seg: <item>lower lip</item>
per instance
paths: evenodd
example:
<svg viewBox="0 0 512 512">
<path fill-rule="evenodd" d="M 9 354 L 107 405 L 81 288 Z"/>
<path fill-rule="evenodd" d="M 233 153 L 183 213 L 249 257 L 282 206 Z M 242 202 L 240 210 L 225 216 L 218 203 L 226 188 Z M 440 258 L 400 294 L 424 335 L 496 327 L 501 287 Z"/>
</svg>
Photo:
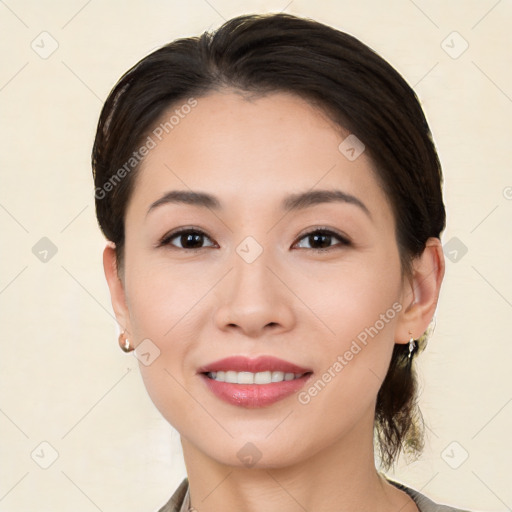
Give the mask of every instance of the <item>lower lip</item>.
<svg viewBox="0 0 512 512">
<path fill-rule="evenodd" d="M 222 382 L 211 379 L 204 374 L 199 374 L 208 387 L 216 396 L 230 404 L 250 408 L 256 408 L 270 405 L 295 393 L 303 387 L 312 374 L 311 373 L 303 376 L 297 379 L 266 384 L 237 384 Z"/>
</svg>

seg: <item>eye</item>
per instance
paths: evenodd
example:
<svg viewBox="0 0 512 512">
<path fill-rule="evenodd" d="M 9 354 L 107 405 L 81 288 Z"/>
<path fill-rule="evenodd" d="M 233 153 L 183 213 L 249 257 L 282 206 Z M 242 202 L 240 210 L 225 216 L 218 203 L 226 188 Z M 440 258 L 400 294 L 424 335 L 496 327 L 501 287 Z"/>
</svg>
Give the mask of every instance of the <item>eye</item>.
<svg viewBox="0 0 512 512">
<path fill-rule="evenodd" d="M 171 248 L 182 249 L 190 251 L 199 250 L 208 247 L 217 247 L 203 231 L 195 228 L 181 228 L 165 235 L 161 239 L 157 245 L 158 247 L 167 246 L 171 246 Z M 350 241 L 345 237 L 331 230 L 325 228 L 321 228 L 309 232 L 303 235 L 295 245 L 301 248 L 309 249 L 318 252 L 325 252 L 331 250 L 331 247 L 351 245 Z M 204 243 L 206 239 L 212 243 L 205 246 Z M 303 241 L 309 242 L 309 247 L 305 246 Z M 338 240 L 341 243 L 332 243 L 334 239 Z"/>
<path fill-rule="evenodd" d="M 172 246 L 172 248 L 191 250 L 198 250 L 210 246 L 215 246 L 214 242 L 204 247 L 203 244 L 206 239 L 211 241 L 209 237 L 201 230 L 190 228 L 181 228 L 165 235 L 158 243 L 158 247 L 167 246 Z M 178 240 L 178 245 L 172 242 Z"/>
<path fill-rule="evenodd" d="M 346 246 L 351 245 L 348 239 L 341 235 L 328 229 L 322 228 L 308 232 L 299 239 L 300 240 L 296 245 L 302 248 L 310 249 L 319 252 L 325 252 L 330 250 L 337 245 L 342 246 Z M 339 244 L 332 244 L 333 239 L 336 239 L 342 243 Z M 305 240 L 311 245 L 308 247 L 304 247 L 304 242 L 301 240 Z"/>
</svg>

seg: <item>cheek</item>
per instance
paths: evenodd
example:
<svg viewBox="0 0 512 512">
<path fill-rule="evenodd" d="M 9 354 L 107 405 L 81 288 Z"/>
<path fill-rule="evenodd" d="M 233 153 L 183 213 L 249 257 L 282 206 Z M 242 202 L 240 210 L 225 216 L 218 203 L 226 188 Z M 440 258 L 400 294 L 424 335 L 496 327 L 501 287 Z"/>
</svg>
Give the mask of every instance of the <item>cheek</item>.
<svg viewBox="0 0 512 512">
<path fill-rule="evenodd" d="M 140 352 L 150 352 L 150 357 L 139 359 L 139 368 L 149 395 L 157 407 L 168 420 L 173 422 L 172 411 L 180 410 L 190 398 L 183 389 L 184 375 L 191 371 L 185 367 L 187 355 L 197 343 L 199 336 L 194 327 L 204 322 L 199 304 L 201 297 L 205 295 L 210 287 L 207 282 L 175 267 L 154 265 L 135 265 L 135 260 L 130 268 L 127 264 L 126 286 L 132 333 L 135 347 L 141 342 Z"/>
<path fill-rule="evenodd" d="M 324 283 L 322 287 L 314 287 L 310 296 L 312 307 L 329 331 L 323 342 L 317 346 L 322 347 L 322 355 L 319 360 L 323 367 L 318 377 L 323 381 L 303 397 L 303 403 L 315 401 L 320 410 L 331 411 L 336 418 L 340 408 L 349 407 L 354 411 L 368 407 L 375 398 L 388 369 L 394 345 L 395 325 L 403 306 L 399 302 L 401 287 L 401 277 L 398 253 L 391 253 L 385 264 L 368 261 L 364 264 L 351 266 L 350 271 L 332 274 L 336 277 Z"/>
<path fill-rule="evenodd" d="M 352 340 L 357 339 L 364 343 L 366 337 L 374 338 L 378 336 L 387 337 L 392 336 L 393 324 L 402 306 L 396 302 L 400 299 L 401 285 L 400 265 L 397 254 L 383 265 L 375 258 L 367 258 L 338 271 L 331 271 L 328 276 L 322 276 L 319 281 L 311 277 L 300 292 L 307 299 L 313 313 L 323 322 L 330 333 L 326 338 L 328 347 L 336 345 L 341 348 Z"/>
<path fill-rule="evenodd" d="M 170 340 L 177 338 L 176 333 L 180 331 L 191 321 L 191 312 L 197 322 L 198 303 L 211 286 L 208 279 L 198 277 L 197 269 L 181 265 L 166 265 L 156 262 L 150 264 L 138 263 L 134 261 L 132 267 L 127 269 L 126 280 L 126 291 L 128 299 L 128 304 L 132 326 L 137 338 L 154 338 L 156 344 L 162 344 L 162 350 Z"/>
</svg>

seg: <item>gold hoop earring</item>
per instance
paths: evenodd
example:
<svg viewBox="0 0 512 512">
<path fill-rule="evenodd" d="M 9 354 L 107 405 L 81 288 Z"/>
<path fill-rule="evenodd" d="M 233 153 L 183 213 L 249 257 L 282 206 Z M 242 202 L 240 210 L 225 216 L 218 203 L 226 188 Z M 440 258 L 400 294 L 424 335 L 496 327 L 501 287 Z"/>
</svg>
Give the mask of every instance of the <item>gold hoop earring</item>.
<svg viewBox="0 0 512 512">
<path fill-rule="evenodd" d="M 133 351 L 134 349 L 131 345 L 129 340 L 126 335 L 126 331 L 123 331 L 119 336 L 118 341 L 120 346 L 123 351 L 127 353 Z"/>
</svg>

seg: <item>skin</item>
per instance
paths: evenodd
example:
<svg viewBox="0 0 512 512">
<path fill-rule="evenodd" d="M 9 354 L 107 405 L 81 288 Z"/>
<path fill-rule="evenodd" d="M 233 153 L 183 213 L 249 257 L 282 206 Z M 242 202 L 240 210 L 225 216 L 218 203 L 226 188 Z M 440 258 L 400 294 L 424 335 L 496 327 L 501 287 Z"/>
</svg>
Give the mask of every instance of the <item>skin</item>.
<svg viewBox="0 0 512 512">
<path fill-rule="evenodd" d="M 134 347 L 148 337 L 161 353 L 150 365 L 139 364 L 148 393 L 160 412 L 180 433 L 193 507 L 200 511 L 297 511 L 301 510 L 344 511 L 370 510 L 412 512 L 418 509 L 407 495 L 385 481 L 374 465 L 373 430 L 375 399 L 386 373 L 395 343 L 408 343 L 411 334 L 417 339 L 426 330 L 434 314 L 444 273 L 444 260 L 440 240 L 431 237 L 422 256 L 414 260 L 412 277 L 402 276 L 391 207 L 365 153 L 350 162 L 337 148 L 347 134 L 301 98 L 281 92 L 250 99 L 230 89 L 200 97 L 197 106 L 148 154 L 139 171 L 125 217 L 126 238 L 124 268 L 117 269 L 113 243 L 104 250 L 104 267 L 117 320 L 127 331 Z M 230 355 L 272 355 L 314 370 L 313 381 L 328 369 L 365 328 L 371 326 L 397 302 L 402 308 L 308 404 L 300 404 L 295 395 L 258 410 L 226 404 L 210 392 L 196 372 L 200 366 Z M 353 204 L 340 202 L 322 203 L 286 215 L 280 208 L 283 197 L 313 189 L 339 189 L 360 199 L 370 213 Z M 201 191 L 215 195 L 223 206 L 220 211 L 188 204 L 162 204 L 148 212 L 149 206 L 171 190 Z M 167 245 L 157 246 L 160 239 L 176 228 L 191 226 L 206 233 L 197 251 L 179 247 L 188 241 L 177 235 Z M 248 263 L 235 252 L 238 245 L 250 235 L 264 250 L 254 262 Z M 262 453 L 255 466 L 246 467 L 236 454 L 249 441 Z M 334 236 L 318 244 L 305 234 L 325 227 L 348 238 L 347 245 Z M 312 249 L 330 246 L 323 254 Z"/>
</svg>

